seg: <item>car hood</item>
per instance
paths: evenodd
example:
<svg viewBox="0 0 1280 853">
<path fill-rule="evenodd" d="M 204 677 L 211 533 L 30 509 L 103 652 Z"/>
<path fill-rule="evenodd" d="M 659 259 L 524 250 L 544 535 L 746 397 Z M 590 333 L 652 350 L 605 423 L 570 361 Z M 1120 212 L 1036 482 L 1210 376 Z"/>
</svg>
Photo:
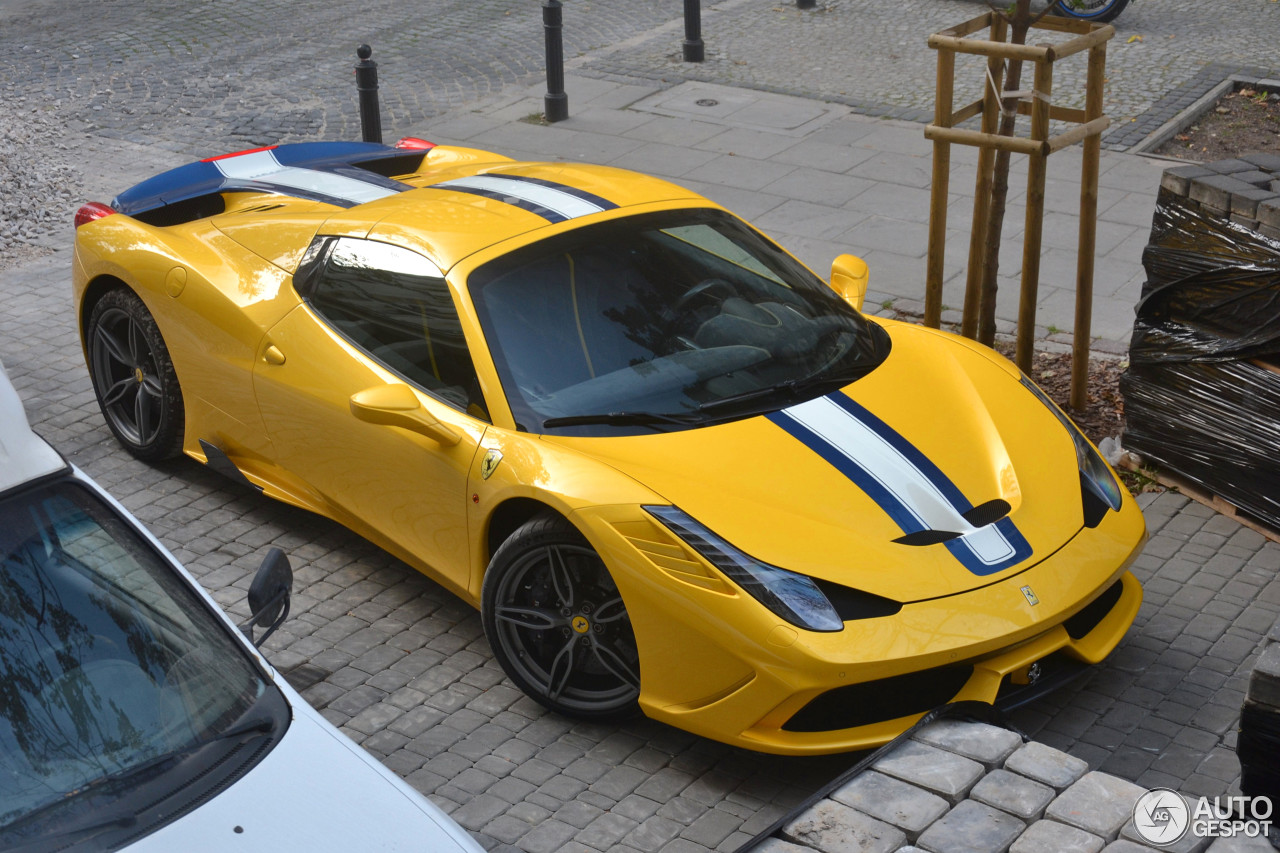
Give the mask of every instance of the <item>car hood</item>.
<svg viewBox="0 0 1280 853">
<path fill-rule="evenodd" d="M 888 359 L 874 371 L 845 389 L 768 414 L 705 428 L 634 437 L 547 437 L 629 474 L 748 555 L 774 565 L 905 602 L 950 595 L 998 581 L 1038 563 L 1074 536 L 1084 526 L 1079 471 L 1072 440 L 1053 414 L 1020 384 L 1017 371 L 1001 358 L 950 336 L 906 324 L 887 324 L 894 344 Z M 964 534 L 945 542 L 932 530 Z"/>
<path fill-rule="evenodd" d="M 295 704 L 302 700 L 294 698 L 296 716 L 282 740 L 256 767 L 226 790 L 187 815 L 136 842 L 129 851 L 168 853 L 175 851 L 314 851 L 431 851 L 441 853 L 479 853 L 482 849 L 429 803 L 411 794 L 403 784 L 354 744 Z"/>
</svg>

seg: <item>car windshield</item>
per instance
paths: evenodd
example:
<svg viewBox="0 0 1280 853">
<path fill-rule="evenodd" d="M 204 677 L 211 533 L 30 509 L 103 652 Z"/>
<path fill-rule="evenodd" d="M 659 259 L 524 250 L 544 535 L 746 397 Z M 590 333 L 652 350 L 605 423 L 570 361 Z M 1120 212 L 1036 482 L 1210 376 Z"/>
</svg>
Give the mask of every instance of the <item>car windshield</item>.
<svg viewBox="0 0 1280 853">
<path fill-rule="evenodd" d="M 777 246 L 733 216 L 717 210 L 699 209 L 645 214 L 590 225 L 525 247 L 480 267 L 469 277 L 469 290 L 517 424 L 523 430 L 591 435 L 642 430 L 673 430 L 770 411 L 846 385 L 877 367 L 889 353 L 889 337 Z"/>
<path fill-rule="evenodd" d="M 120 816 L 134 783 L 150 785 L 213 742 L 226 743 L 234 730 L 262 732 L 287 720 L 287 704 L 222 622 L 159 554 L 103 501 L 69 477 L 15 492 L 0 500 L 0 845 L 57 835 L 110 818 L 129 824 L 135 815 Z M 149 804 L 168 794 L 147 793 Z"/>
</svg>

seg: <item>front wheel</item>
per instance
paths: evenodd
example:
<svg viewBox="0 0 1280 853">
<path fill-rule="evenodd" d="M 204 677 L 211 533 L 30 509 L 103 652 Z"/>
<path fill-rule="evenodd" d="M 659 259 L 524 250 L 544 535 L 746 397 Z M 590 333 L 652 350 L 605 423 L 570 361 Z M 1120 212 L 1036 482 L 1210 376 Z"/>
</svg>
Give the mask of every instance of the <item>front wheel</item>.
<svg viewBox="0 0 1280 853">
<path fill-rule="evenodd" d="M 602 560 L 571 523 L 554 513 L 543 513 L 522 525 L 494 554 L 482 587 L 482 621 L 496 658 L 506 673 L 521 690 L 549 709 L 568 716 L 593 720 L 622 719 L 636 714 L 640 683 L 638 650 L 625 603 Z"/>
<path fill-rule="evenodd" d="M 1063 16 L 1102 23 L 1113 21 L 1121 13 L 1128 4 L 1129 0 L 1059 0 L 1053 7 L 1053 13 Z"/>
<path fill-rule="evenodd" d="M 173 365 L 157 324 L 141 299 L 131 291 L 123 288 L 107 292 L 94 307 L 88 324 L 87 341 L 89 368 L 97 400 L 108 425 L 121 444 L 134 456 L 147 461 L 158 461 L 176 456 L 182 448 L 185 418 L 182 395 Z"/>
</svg>

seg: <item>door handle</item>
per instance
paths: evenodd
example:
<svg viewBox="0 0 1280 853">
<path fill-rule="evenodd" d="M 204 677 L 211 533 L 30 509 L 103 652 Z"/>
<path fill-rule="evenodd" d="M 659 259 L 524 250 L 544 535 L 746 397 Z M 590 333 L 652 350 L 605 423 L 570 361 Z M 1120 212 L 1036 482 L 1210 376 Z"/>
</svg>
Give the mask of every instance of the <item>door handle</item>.
<svg viewBox="0 0 1280 853">
<path fill-rule="evenodd" d="M 263 358 L 267 363 L 275 365 L 283 365 L 286 360 L 284 353 L 274 345 L 268 345 L 263 352 Z"/>
</svg>

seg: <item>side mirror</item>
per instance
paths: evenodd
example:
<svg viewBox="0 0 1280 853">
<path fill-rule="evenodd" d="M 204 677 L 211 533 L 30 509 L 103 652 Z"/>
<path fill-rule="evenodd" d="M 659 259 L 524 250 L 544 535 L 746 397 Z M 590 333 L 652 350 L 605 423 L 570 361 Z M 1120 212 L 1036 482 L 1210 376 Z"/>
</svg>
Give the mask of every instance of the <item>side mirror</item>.
<svg viewBox="0 0 1280 853">
<path fill-rule="evenodd" d="M 441 423 L 422 407 L 415 393 L 406 384 L 394 383 L 369 388 L 352 395 L 349 402 L 352 414 L 359 420 L 370 423 L 400 427 L 425 436 L 444 446 L 452 446 L 460 442 L 460 435 L 446 425 Z"/>
<path fill-rule="evenodd" d="M 251 617 L 239 627 L 247 638 L 259 647 L 288 617 L 293 576 L 290 563 L 284 551 L 279 548 L 272 548 L 264 559 L 251 584 L 248 595 Z M 253 636 L 253 626 L 265 627 L 267 631 L 256 641 Z"/>
<path fill-rule="evenodd" d="M 866 295 L 869 276 L 869 270 L 865 261 L 851 254 L 842 254 L 833 260 L 830 285 L 838 294 L 860 312 Z"/>
</svg>

